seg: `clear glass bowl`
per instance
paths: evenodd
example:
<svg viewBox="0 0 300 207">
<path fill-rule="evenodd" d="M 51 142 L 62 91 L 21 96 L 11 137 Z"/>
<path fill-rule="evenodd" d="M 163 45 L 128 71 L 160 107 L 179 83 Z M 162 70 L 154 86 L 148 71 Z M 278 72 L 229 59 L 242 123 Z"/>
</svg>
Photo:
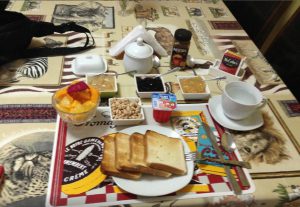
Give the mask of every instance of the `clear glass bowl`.
<svg viewBox="0 0 300 207">
<path fill-rule="evenodd" d="M 85 123 L 91 120 L 95 115 L 100 102 L 100 95 L 97 102 L 95 105 L 95 107 L 90 108 L 88 111 L 79 113 L 72 113 L 63 111 L 58 108 L 57 105 L 58 104 L 56 99 L 55 98 L 55 93 L 52 97 L 52 104 L 53 106 L 56 110 L 60 117 L 64 122 L 73 124 L 74 125 L 80 125 Z"/>
</svg>

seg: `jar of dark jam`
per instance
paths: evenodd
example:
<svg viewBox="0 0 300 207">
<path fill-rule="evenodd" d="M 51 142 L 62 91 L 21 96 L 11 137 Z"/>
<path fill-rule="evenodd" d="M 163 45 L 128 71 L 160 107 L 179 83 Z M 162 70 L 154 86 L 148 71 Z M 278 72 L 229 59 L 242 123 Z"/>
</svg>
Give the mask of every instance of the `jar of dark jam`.
<svg viewBox="0 0 300 207">
<path fill-rule="evenodd" d="M 180 67 L 185 67 L 186 65 L 186 61 L 190 45 L 190 42 L 192 34 L 189 30 L 183 29 L 178 29 L 175 31 L 174 38 L 174 42 L 171 57 L 170 62 L 170 66 L 171 68 Z"/>
<path fill-rule="evenodd" d="M 163 83 L 161 78 L 157 77 L 158 78 L 148 77 L 141 77 L 137 76 L 136 78 L 138 91 L 141 92 L 163 92 L 164 90 L 164 88 Z"/>
</svg>

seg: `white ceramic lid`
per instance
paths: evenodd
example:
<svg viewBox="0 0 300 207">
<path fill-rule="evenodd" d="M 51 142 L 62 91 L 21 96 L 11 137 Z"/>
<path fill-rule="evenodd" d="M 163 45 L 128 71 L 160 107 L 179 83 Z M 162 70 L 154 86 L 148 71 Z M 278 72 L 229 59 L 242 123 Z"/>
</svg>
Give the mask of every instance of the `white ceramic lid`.
<svg viewBox="0 0 300 207">
<path fill-rule="evenodd" d="M 143 39 L 140 37 L 138 37 L 136 42 L 130 43 L 130 44 L 126 46 L 125 51 L 126 55 L 130 56 L 131 57 L 140 59 L 145 58 L 147 58 L 153 55 L 153 48 L 149 45 L 143 42 Z"/>
<path fill-rule="evenodd" d="M 102 56 L 96 55 L 81 55 L 77 57 L 76 57 L 74 61 L 73 60 L 72 70 L 74 74 L 79 75 L 95 75 L 104 73 L 107 69 L 107 65 L 106 61 Z"/>
</svg>

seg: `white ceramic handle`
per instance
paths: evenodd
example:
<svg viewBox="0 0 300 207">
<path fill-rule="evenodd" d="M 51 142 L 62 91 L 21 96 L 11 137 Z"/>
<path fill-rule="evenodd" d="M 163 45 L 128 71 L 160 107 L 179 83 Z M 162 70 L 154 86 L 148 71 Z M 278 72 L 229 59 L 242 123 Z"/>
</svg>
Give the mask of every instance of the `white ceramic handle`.
<svg viewBox="0 0 300 207">
<path fill-rule="evenodd" d="M 258 106 L 258 108 L 262 108 L 266 105 L 267 101 L 267 98 L 265 97 L 264 96 L 261 102 Z"/>
</svg>

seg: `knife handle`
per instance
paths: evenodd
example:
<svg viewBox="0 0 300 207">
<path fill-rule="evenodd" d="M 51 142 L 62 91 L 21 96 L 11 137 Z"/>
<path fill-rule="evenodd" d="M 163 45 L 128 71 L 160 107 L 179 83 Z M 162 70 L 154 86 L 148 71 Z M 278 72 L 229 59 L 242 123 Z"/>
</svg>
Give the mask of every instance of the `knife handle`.
<svg viewBox="0 0 300 207">
<path fill-rule="evenodd" d="M 230 167 L 226 165 L 224 165 L 224 167 L 229 183 L 231 186 L 231 187 L 236 195 L 241 195 L 242 193 L 241 187 L 239 185 L 237 181 L 233 175 L 230 170 Z"/>
<path fill-rule="evenodd" d="M 246 187 L 250 187 L 250 182 L 249 184 L 248 180 L 245 175 L 242 168 L 238 166 L 234 169 L 236 169 L 237 173 L 239 176 L 239 180 L 241 181 L 242 185 L 242 186 Z"/>
<path fill-rule="evenodd" d="M 249 162 L 234 160 L 226 160 L 225 159 L 224 164 L 234 165 L 235 166 L 239 166 L 244 168 L 251 169 L 251 166 Z"/>
</svg>

